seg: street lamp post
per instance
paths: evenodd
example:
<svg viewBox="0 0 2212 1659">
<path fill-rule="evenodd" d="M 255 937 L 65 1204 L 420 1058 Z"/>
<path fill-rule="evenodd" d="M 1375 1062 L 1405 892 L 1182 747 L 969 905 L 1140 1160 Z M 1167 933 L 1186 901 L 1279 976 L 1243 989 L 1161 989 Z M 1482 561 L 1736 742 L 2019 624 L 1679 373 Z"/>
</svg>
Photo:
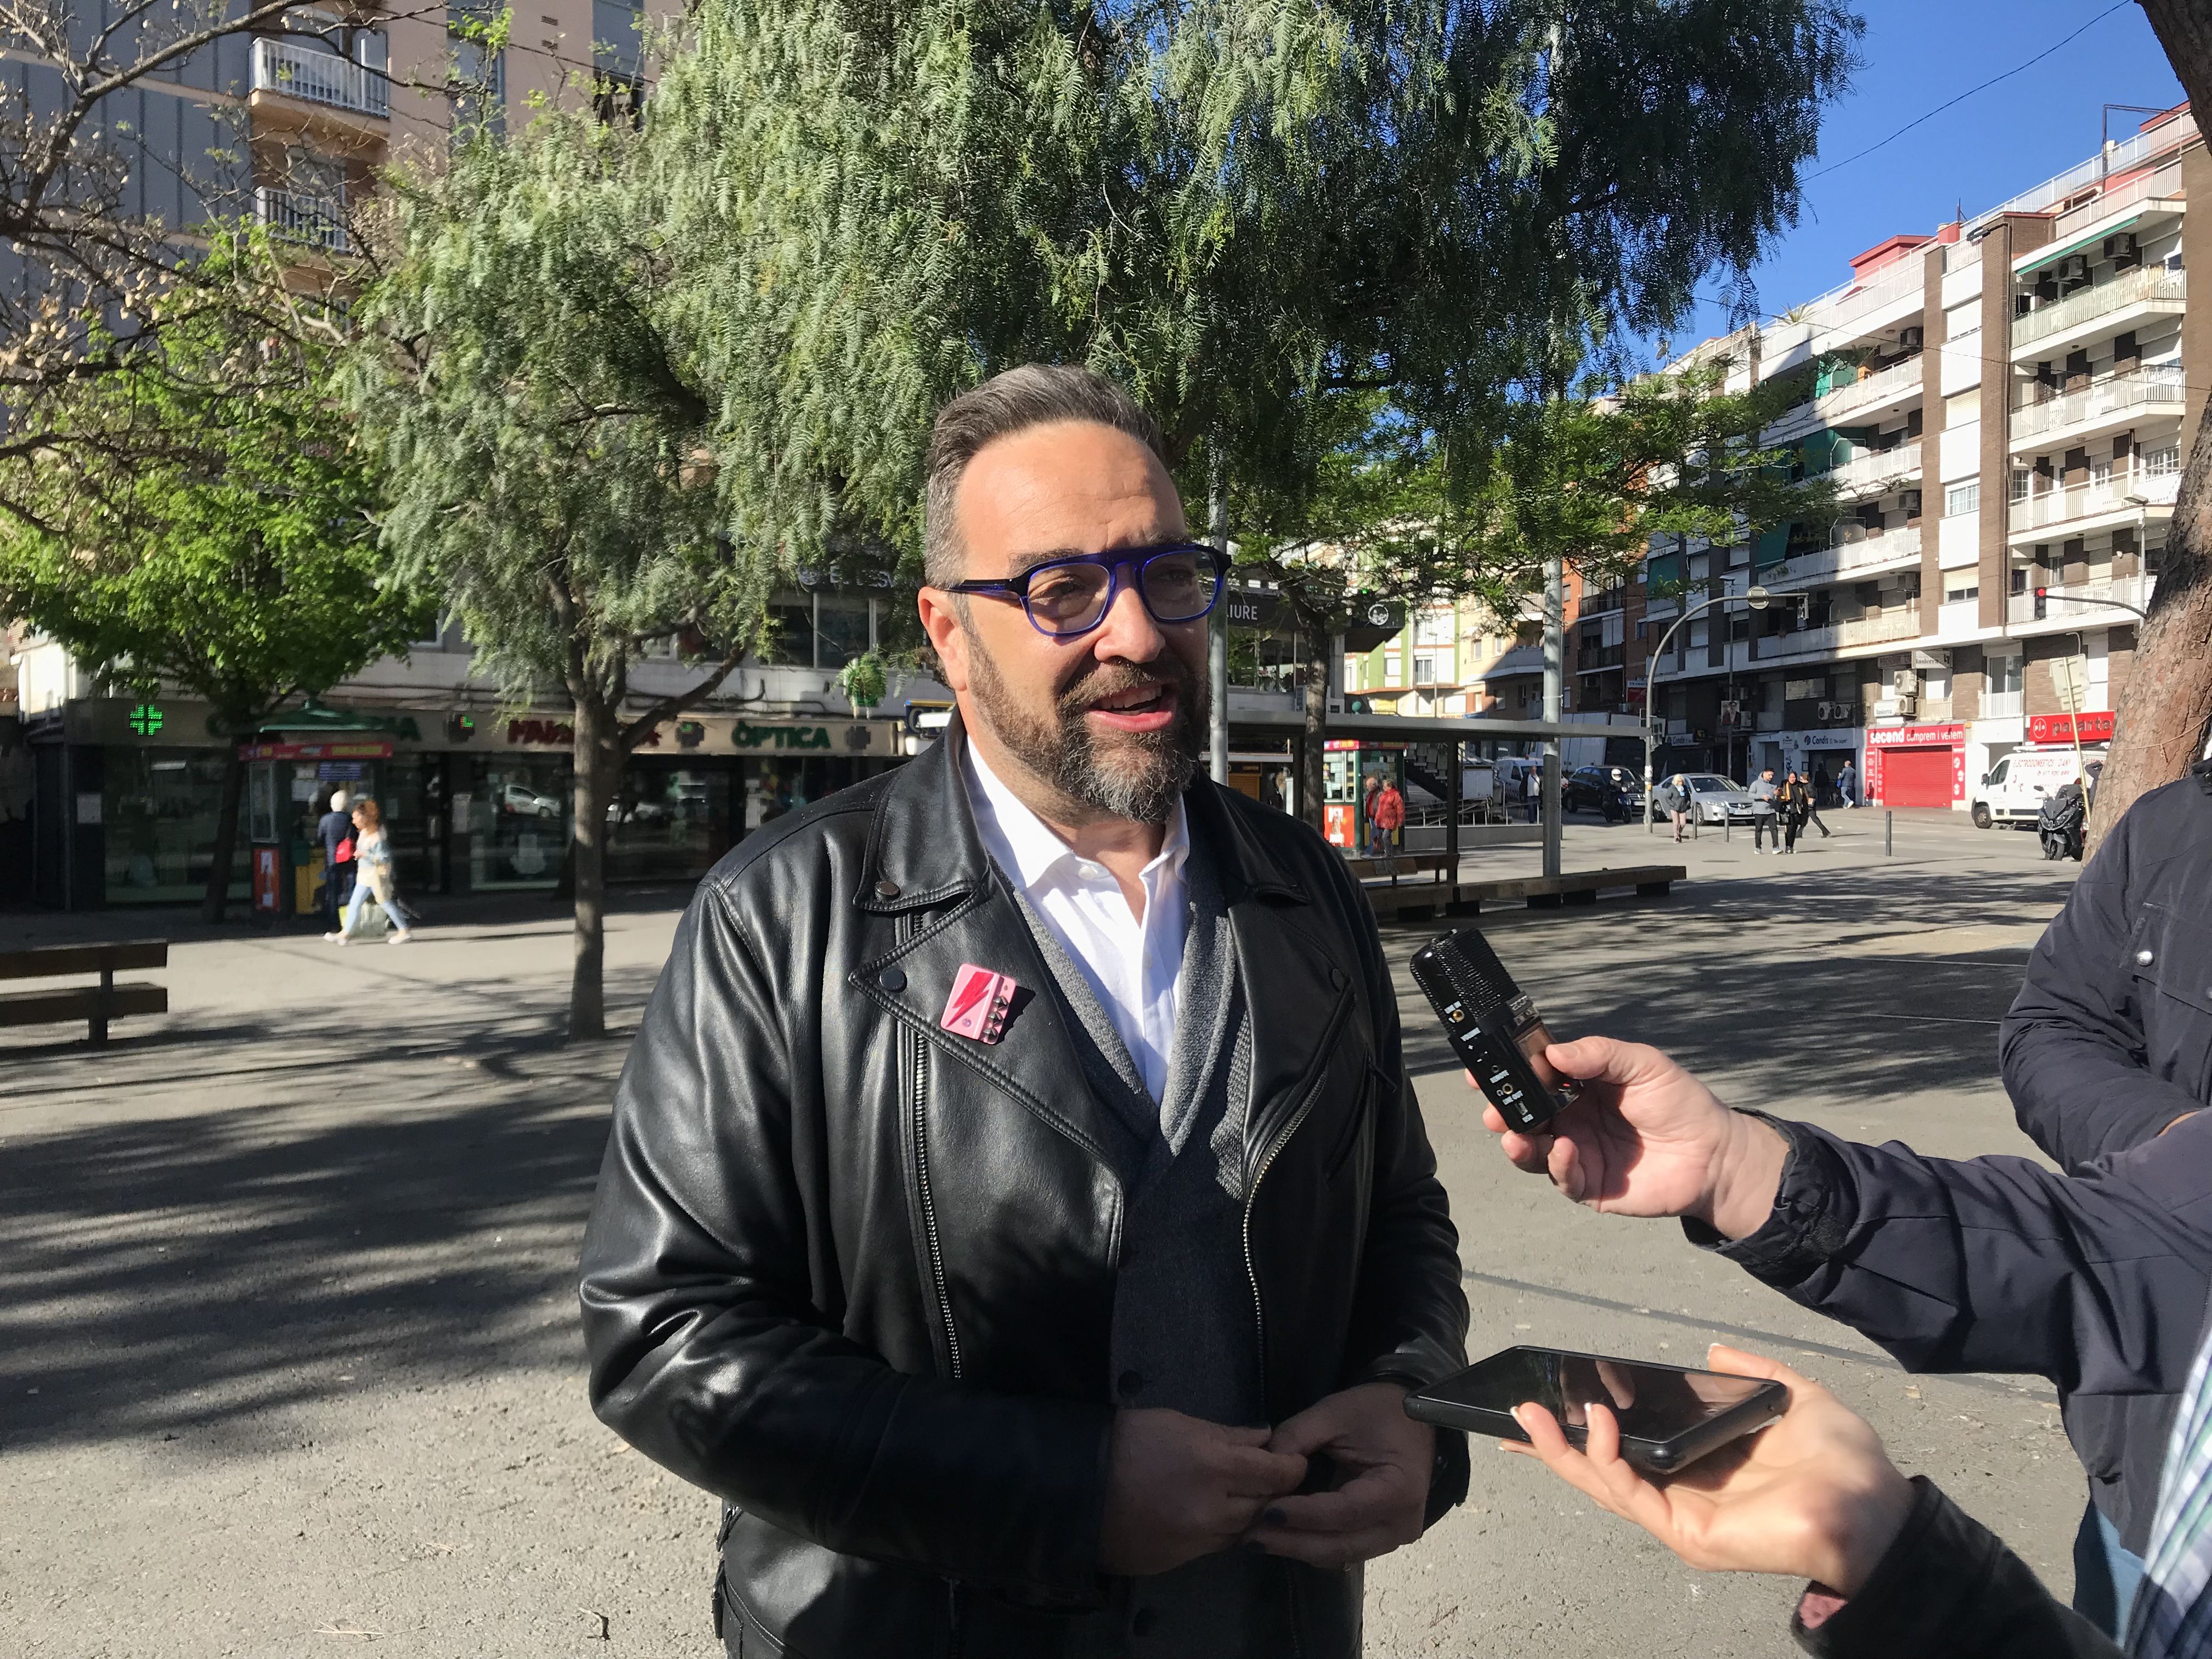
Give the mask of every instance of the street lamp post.
<svg viewBox="0 0 2212 1659">
<path fill-rule="evenodd" d="M 1656 665 L 1663 656 L 1674 632 L 1692 617 L 1709 609 L 1740 599 L 1753 611 L 1765 611 L 1771 597 L 1765 587 L 1753 586 L 1741 595 L 1725 592 L 1713 595 L 1685 610 L 1662 634 L 1657 646 L 1647 658 L 1644 732 L 1647 836 L 1654 832 L 1655 750 L 1652 734 L 1653 711 L 1656 702 Z"/>
</svg>

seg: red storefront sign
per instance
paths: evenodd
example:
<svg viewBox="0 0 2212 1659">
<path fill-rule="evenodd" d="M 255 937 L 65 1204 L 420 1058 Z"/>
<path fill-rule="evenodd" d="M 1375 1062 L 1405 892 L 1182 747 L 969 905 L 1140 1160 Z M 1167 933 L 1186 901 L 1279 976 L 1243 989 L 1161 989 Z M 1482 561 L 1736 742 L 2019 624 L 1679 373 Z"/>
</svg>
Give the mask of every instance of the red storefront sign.
<svg viewBox="0 0 2212 1659">
<path fill-rule="evenodd" d="M 2084 744 L 2109 742 L 2113 736 L 2116 716 L 2112 711 L 2084 711 L 2078 716 L 2062 714 L 2030 716 L 2027 722 L 2029 740 L 2036 743 L 2069 744 L 2077 740 Z"/>
<path fill-rule="evenodd" d="M 1871 747 L 1913 747 L 1962 743 L 1966 736 L 1966 726 L 1960 723 L 1947 723 L 1868 727 L 1865 742 Z"/>
<path fill-rule="evenodd" d="M 240 757 L 246 762 L 386 759 L 394 754 L 393 740 L 386 738 L 341 741 L 255 744 L 240 745 Z"/>
</svg>

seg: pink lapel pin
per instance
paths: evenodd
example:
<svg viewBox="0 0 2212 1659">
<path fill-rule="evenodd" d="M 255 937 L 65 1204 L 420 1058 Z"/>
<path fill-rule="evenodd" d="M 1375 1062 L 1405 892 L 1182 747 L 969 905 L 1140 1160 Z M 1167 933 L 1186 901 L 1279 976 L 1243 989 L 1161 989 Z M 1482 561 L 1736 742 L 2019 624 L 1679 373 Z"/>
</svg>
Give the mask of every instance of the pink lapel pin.
<svg viewBox="0 0 2212 1659">
<path fill-rule="evenodd" d="M 1011 1004 L 1018 987 L 1010 976 L 965 963 L 960 968 L 939 1022 L 942 1029 L 990 1045 L 1000 1040 Z"/>
</svg>

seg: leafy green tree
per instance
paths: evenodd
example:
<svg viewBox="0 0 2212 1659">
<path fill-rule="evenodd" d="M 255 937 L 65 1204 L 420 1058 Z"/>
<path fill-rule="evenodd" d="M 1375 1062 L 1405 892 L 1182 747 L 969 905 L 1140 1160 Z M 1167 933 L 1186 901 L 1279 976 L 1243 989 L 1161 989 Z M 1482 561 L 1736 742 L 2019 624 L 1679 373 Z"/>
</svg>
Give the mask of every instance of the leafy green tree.
<svg viewBox="0 0 2212 1659">
<path fill-rule="evenodd" d="M 433 178 L 398 185 L 399 252 L 357 312 L 365 330 L 349 375 L 349 393 L 394 480 L 383 538 L 398 572 L 441 593 L 511 703 L 523 706 L 554 685 L 573 703 L 574 960 L 568 1030 L 579 1039 L 602 1036 L 605 823 L 624 758 L 660 723 L 713 693 L 755 641 L 763 615 L 772 564 L 723 539 L 703 434 L 711 407 L 690 350 L 665 325 L 677 253 L 659 225 L 635 135 L 580 114 L 544 113 L 514 138 L 470 137 Z M 670 638 L 714 642 L 694 684 L 641 709 L 631 708 L 630 671 L 648 644 Z"/>
<path fill-rule="evenodd" d="M 1164 423 L 1171 460 L 1194 495 L 1217 458 L 1232 489 L 1286 502 L 1339 477 L 1349 412 L 1410 428 L 1454 495 L 1469 490 L 1510 407 L 1541 375 L 1535 346 L 1569 325 L 1583 338 L 1620 338 L 1674 322 L 1713 271 L 1735 284 L 1797 210 L 1796 171 L 1813 149 L 1820 108 L 1847 71 L 1858 23 L 1834 0 L 1505 0 L 1481 7 L 1340 0 L 1134 0 L 1059 8 L 1017 0 L 701 0 L 687 52 L 667 66 L 647 115 L 671 238 L 686 265 L 677 295 L 714 393 L 726 510 L 743 534 L 802 552 L 854 525 L 915 546 L 920 458 L 933 409 L 966 384 L 1024 359 L 1084 362 L 1132 386 Z"/>
<path fill-rule="evenodd" d="M 1462 483 L 1435 436 L 1376 409 L 1347 408 L 1345 431 L 1323 460 L 1312 487 L 1273 495 L 1253 490 L 1231 498 L 1235 521 L 1252 528 L 1240 540 L 1239 574 L 1275 584 L 1297 619 L 1308 651 L 1299 796 L 1304 811 L 1319 824 L 1329 637 L 1368 597 L 1401 597 L 1418 603 L 1474 599 L 1510 617 L 1553 558 L 1592 577 L 1626 574 L 1656 535 L 1685 535 L 1725 546 L 1787 523 L 1824 524 L 1834 517 L 1834 488 L 1820 477 L 1797 477 L 1790 454 L 1765 446 L 1761 435 L 1796 395 L 1771 386 L 1728 392 L 1728 362 L 1714 358 L 1670 374 L 1638 377 L 1614 395 L 1522 400 L 1501 411 L 1502 435 L 1486 450 L 1482 471 Z"/>
<path fill-rule="evenodd" d="M 16 436 L 48 435 L 51 447 L 25 442 L 0 464 L 0 615 L 26 619 L 112 686 L 151 694 L 167 684 L 208 702 L 228 755 L 203 915 L 221 921 L 233 870 L 243 773 L 237 742 L 299 693 L 317 693 L 422 635 L 435 609 L 390 577 L 375 543 L 382 475 L 334 404 L 327 349 L 272 335 L 256 313 L 222 311 L 205 301 L 225 279 L 211 271 L 208 282 L 178 290 L 179 319 L 155 318 L 154 344 L 29 406 Z"/>
</svg>

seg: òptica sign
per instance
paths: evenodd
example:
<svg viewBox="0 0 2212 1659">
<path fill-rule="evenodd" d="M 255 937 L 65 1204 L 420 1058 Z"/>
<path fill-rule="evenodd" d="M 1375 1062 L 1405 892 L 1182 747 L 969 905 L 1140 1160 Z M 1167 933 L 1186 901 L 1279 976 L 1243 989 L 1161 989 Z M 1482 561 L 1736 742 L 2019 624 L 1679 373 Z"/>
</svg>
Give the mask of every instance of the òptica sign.
<svg viewBox="0 0 2212 1659">
<path fill-rule="evenodd" d="M 732 726 L 732 746 L 739 750 L 814 750 L 830 752 L 835 749 L 830 729 L 825 726 L 782 725 L 759 725 L 740 720 Z"/>
</svg>

